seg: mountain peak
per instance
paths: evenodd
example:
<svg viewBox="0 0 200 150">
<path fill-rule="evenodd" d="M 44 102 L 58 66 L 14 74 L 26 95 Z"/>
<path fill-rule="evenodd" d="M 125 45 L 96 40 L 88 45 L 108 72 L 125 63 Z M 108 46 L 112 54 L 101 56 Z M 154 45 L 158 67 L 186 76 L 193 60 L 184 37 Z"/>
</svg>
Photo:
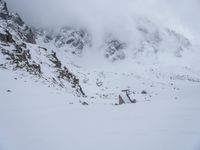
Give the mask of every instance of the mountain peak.
<svg viewBox="0 0 200 150">
<path fill-rule="evenodd" d="M 0 0 L 0 17 L 4 19 L 6 19 L 8 14 L 8 10 L 6 2 L 2 0 Z"/>
<path fill-rule="evenodd" d="M 8 10 L 6 2 L 2 0 L 0 0 L 0 15 L 1 25 L 2 31 L 9 33 L 11 35 L 12 35 L 14 41 L 19 43 L 26 42 L 34 44 L 36 43 L 34 37 L 34 36 L 30 27 L 23 22 L 25 21 L 23 21 L 18 13 L 15 13 L 11 12 Z"/>
</svg>

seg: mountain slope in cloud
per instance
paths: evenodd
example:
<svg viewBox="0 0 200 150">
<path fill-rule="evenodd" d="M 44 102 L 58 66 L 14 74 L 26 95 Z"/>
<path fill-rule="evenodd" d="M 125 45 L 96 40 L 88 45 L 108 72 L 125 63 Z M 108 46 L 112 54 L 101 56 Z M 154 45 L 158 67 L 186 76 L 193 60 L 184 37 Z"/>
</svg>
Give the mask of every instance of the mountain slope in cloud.
<svg viewBox="0 0 200 150">
<path fill-rule="evenodd" d="M 183 33 L 166 27 L 150 18 L 141 15 L 127 16 L 119 11 L 121 5 L 115 5 L 112 0 L 103 0 L 104 4 L 100 0 L 97 4 L 106 5 L 108 10 L 111 6 L 115 8 L 111 12 L 116 16 L 112 19 L 111 15 L 102 14 L 105 18 L 94 18 L 93 22 L 78 25 L 69 19 L 63 24 L 58 21 L 60 27 L 48 28 L 44 26 L 40 28 L 28 26 L 19 15 L 10 12 L 7 8 L 5 1 L 0 0 L 0 150 L 62 150 L 71 149 L 80 150 L 84 149 L 91 150 L 131 150 L 135 149 L 140 150 L 199 150 L 200 128 L 200 72 L 199 61 L 200 55 L 199 48 Z M 78 11 L 82 3 L 86 6 L 90 0 L 85 0 L 75 6 Z M 44 21 L 49 23 L 48 19 L 52 17 L 50 9 L 44 8 L 40 6 L 50 15 Z M 39 0 L 31 1 L 24 0 L 24 5 L 30 2 L 32 4 L 36 2 L 43 3 L 48 2 Z M 85 20 L 84 16 L 91 21 L 87 14 L 77 17 Z M 23 8 L 19 0 L 12 2 Z M 30 17 L 28 13 L 23 13 L 23 16 Z M 58 1 L 48 1 L 49 5 Z M 123 3 L 130 0 L 118 0 Z M 148 0 L 149 4 L 156 0 Z M 100 11 L 94 7 L 92 11 Z M 39 18 L 33 21 L 41 22 Z M 118 22 L 115 18 L 120 15 Z M 40 12 L 39 7 L 36 11 Z M 29 9 L 30 5 L 25 8 Z M 76 16 L 70 13 L 69 15 Z"/>
<path fill-rule="evenodd" d="M 22 20 L 19 15 L 9 12 L 5 2 L 1 0 L 0 5 L 1 10 L 0 13 L 0 25 L 1 31 L 0 35 L 1 41 L 0 49 L 1 55 L 1 66 L 0 64 L 1 69 L 9 69 L 15 71 L 21 71 L 21 75 L 23 73 L 35 76 L 35 80 L 39 80 L 45 84 L 49 86 L 56 86 L 62 88 L 69 88 L 71 92 L 75 91 L 75 95 L 84 96 L 84 92 L 79 84 L 79 79 L 65 66 L 60 61 L 57 57 L 56 52 L 47 49 L 36 44 L 36 40 L 31 28 L 25 24 Z"/>
<path fill-rule="evenodd" d="M 106 30 L 98 38 L 89 31 L 91 30 L 86 30 L 67 27 L 64 27 L 57 31 L 40 29 L 35 29 L 35 33 L 37 41 L 41 44 L 45 46 L 51 45 L 57 49 L 61 49 L 65 51 L 70 51 L 75 54 L 81 54 L 88 50 L 88 49 L 92 49 L 92 51 L 96 51 L 102 54 L 111 61 L 120 60 L 124 59 L 127 57 L 132 58 L 136 57 L 140 55 L 145 55 L 161 53 L 166 52 L 177 57 L 182 57 L 182 53 L 184 53 L 184 51 L 188 51 L 192 49 L 192 44 L 187 38 L 173 30 L 169 29 L 163 27 L 153 23 L 149 20 L 145 18 L 138 17 L 133 19 L 131 23 L 129 28 L 125 29 L 121 29 L 120 31 L 115 31 L 111 29 L 110 31 Z M 97 39 L 99 40 L 97 43 Z"/>
<path fill-rule="evenodd" d="M 199 81 L 197 76 L 199 68 L 192 68 L 195 64 L 197 56 L 191 41 L 184 36 L 171 29 L 166 28 L 159 24 L 155 23 L 144 17 L 133 17 L 129 25 L 126 24 L 119 30 L 108 28 L 100 34 L 94 34 L 89 28 L 72 26 L 66 25 L 65 27 L 53 29 L 37 28 L 31 28 L 25 24 L 19 15 L 9 12 L 5 2 L 1 1 L 1 60 L 1 68 L 9 68 L 23 74 L 30 74 L 36 77 L 37 80 L 49 86 L 53 86 L 66 89 L 70 93 L 75 91 L 78 96 L 88 97 L 87 101 L 92 101 L 92 99 L 105 99 L 109 97 L 115 101 L 121 90 L 128 89 L 132 91 L 137 87 L 133 87 L 128 83 L 132 81 L 140 83 L 136 79 L 141 78 L 146 81 L 150 76 L 153 83 L 161 77 L 168 78 L 195 81 Z M 194 74 L 190 73 L 189 70 L 194 70 Z M 121 82 L 116 82 L 119 78 Z M 172 71 L 169 70 L 170 66 Z M 195 56 L 193 60 L 191 58 Z"/>
</svg>

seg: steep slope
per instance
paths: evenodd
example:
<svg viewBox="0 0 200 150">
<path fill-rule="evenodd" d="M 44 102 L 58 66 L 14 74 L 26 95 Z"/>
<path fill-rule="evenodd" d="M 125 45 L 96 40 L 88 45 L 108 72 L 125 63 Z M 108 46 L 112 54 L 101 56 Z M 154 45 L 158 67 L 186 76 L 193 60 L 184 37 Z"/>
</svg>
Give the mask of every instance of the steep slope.
<svg viewBox="0 0 200 150">
<path fill-rule="evenodd" d="M 200 146 L 200 86 L 199 47 L 194 45 L 189 39 L 173 30 L 168 29 L 145 18 L 136 18 L 127 30 L 123 35 L 116 32 L 106 31 L 98 42 L 94 42 L 94 36 L 89 29 L 80 29 L 73 27 L 63 27 L 59 29 L 39 29 L 30 27 L 16 14 L 9 11 L 4 1 L 0 0 L 0 150 L 83 150 L 152 150 L 199 150 Z"/>
<path fill-rule="evenodd" d="M 19 42 L 23 42 L 23 41 L 34 44 L 36 43 L 34 37 L 34 36 L 30 27 L 28 27 L 17 13 L 12 13 L 8 11 L 7 4 L 2 0 L 0 2 L 0 16 L 1 20 L 0 24 L 0 28 L 2 32 L 4 31 L 12 35 L 13 40 Z M 4 38 L 2 34 L 1 37 L 2 40 Z M 10 41 L 6 41 L 4 42 L 8 42 Z"/>
<path fill-rule="evenodd" d="M 108 103 L 103 104 L 84 106 L 77 102 L 71 94 L 67 94 L 62 91 L 56 91 L 52 88 L 46 88 L 46 85 L 29 80 L 29 78 L 17 79 L 13 79 L 19 76 L 8 71 L 0 70 L 1 79 L 0 90 L 0 141 L 0 150 L 42 150 L 46 149 L 51 150 L 60 149 L 58 150 L 73 149 L 80 150 L 84 149 L 91 150 L 108 150 L 113 149 L 118 150 L 125 149 L 130 150 L 134 149 L 145 150 L 170 150 L 175 150 L 179 149 L 184 150 L 199 150 L 200 128 L 200 120 L 199 122 L 200 108 L 199 94 L 200 84 L 196 82 L 192 82 L 174 81 L 175 85 L 164 85 L 160 82 L 160 86 L 156 86 L 155 89 L 160 96 L 153 96 L 152 101 L 139 101 L 135 104 L 131 105 L 124 104 L 119 106 L 107 105 Z M 144 99 L 141 96 L 138 100 Z M 28 82 L 23 82 L 25 80 Z M 180 89 L 175 88 L 179 87 Z"/>
<path fill-rule="evenodd" d="M 1 63 L 0 65 L 1 69 L 7 69 L 17 71 L 22 74 L 28 73 L 43 82 L 49 86 L 55 86 L 68 89 L 72 92 L 75 91 L 76 95 L 81 96 L 85 95 L 80 85 L 79 84 L 79 80 L 67 67 L 63 65 L 57 57 L 55 52 L 39 46 L 36 43 L 34 35 L 32 32 L 31 28 L 27 26 L 17 14 L 11 13 L 8 10 L 5 1 L 0 1 L 1 10 L 0 17 L 0 25 L 1 31 L 0 35 L 1 41 L 0 45 L 1 59 Z"/>
<path fill-rule="evenodd" d="M 48 43 L 45 45 L 48 45 L 52 43 L 53 45 L 56 49 L 59 48 L 69 49 L 71 52 L 72 53 L 78 55 L 82 54 L 83 49 L 86 47 L 90 47 L 91 45 L 91 38 L 89 34 L 86 30 L 82 29 L 78 29 L 71 27 L 62 27 L 59 32 L 56 32 L 52 30 L 45 29 L 39 28 L 41 29 L 33 29 L 36 36 L 36 38 L 39 42 L 39 40 L 44 43 Z"/>
<path fill-rule="evenodd" d="M 170 89 L 172 90 L 181 88 L 175 86 L 178 79 L 184 82 L 200 82 L 199 74 L 200 74 L 199 68 L 196 64 L 200 55 L 190 40 L 175 31 L 154 23 L 144 17 L 140 17 L 133 19 L 133 25 L 130 24 L 129 33 L 125 32 L 125 36 L 120 36 L 117 32 L 105 31 L 97 45 L 94 41 L 93 36 L 89 29 L 70 27 L 66 26 L 59 29 L 44 29 L 30 28 L 17 14 L 9 12 L 5 2 L 1 0 L 0 22 L 1 32 L 0 36 L 1 40 L 0 49 L 0 54 L 1 58 L 0 65 L 1 69 L 13 71 L 22 76 L 27 76 L 41 83 L 59 90 L 65 89 L 67 93 L 81 97 L 82 101 L 87 101 L 87 103 L 106 103 L 113 104 L 118 103 L 118 96 L 123 91 L 129 91 L 129 95 L 138 101 L 148 101 L 153 100 L 155 96 L 161 95 L 164 91 L 157 92 L 157 89 Z M 178 90 L 175 90 L 176 94 L 171 97 L 173 99 L 178 97 Z M 147 91 L 148 94 L 142 94 L 142 91 Z"/>
<path fill-rule="evenodd" d="M 155 24 L 146 18 L 144 17 L 139 17 L 134 19 L 133 19 L 129 33 L 122 33 L 121 37 L 117 32 L 109 31 L 105 31 L 100 35 L 101 42 L 95 43 L 93 37 L 92 33 L 89 32 L 89 30 L 70 27 L 63 27 L 59 29 L 55 30 L 45 29 L 39 28 L 41 29 L 34 29 L 34 35 L 35 33 L 37 43 L 47 47 L 51 44 L 51 48 L 58 49 L 71 53 L 78 55 L 78 56 L 83 55 L 89 50 L 87 49 L 92 49 L 92 51 L 96 51 L 112 62 L 118 60 L 122 60 L 127 58 L 132 58 L 134 59 L 142 55 L 148 55 L 166 52 L 173 55 L 177 57 L 182 57 L 182 53 L 192 49 L 192 43 L 184 36 L 180 34 L 175 31 L 159 25 Z"/>
</svg>

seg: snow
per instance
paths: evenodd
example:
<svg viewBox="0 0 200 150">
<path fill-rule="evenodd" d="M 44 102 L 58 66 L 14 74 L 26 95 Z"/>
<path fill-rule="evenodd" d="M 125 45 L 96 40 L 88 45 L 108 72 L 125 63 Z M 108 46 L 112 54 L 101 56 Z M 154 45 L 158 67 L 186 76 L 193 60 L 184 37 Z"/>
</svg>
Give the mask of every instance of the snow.
<svg viewBox="0 0 200 150">
<path fill-rule="evenodd" d="M 199 118 L 200 114 L 200 84 L 195 82 L 180 81 L 176 81 L 177 86 L 182 88 L 177 100 L 170 97 L 168 89 L 160 93 L 159 97 L 154 97 L 153 101 L 140 101 L 135 104 L 126 104 L 118 106 L 107 104 L 93 104 L 88 106 L 84 106 L 79 103 L 77 98 L 71 96 L 64 91 L 56 91 L 52 88 L 48 88 L 42 84 L 30 81 L 26 82 L 26 77 L 15 79 L 18 75 L 9 71 L 1 70 L 0 99 L 0 149 L 3 150 L 42 150 L 47 149 L 52 150 L 56 149 L 63 150 L 67 149 L 108 150 L 113 149 L 118 150 L 125 149 L 129 150 L 136 149 L 142 150 L 151 149 L 157 150 L 161 149 L 166 150 L 175 150 L 179 149 L 184 150 L 198 150 L 200 147 L 200 122 Z M 6 91 L 11 89 L 11 93 Z M 159 88 L 155 89 L 159 92 Z"/>
<path fill-rule="evenodd" d="M 7 27 L 7 22 L 15 26 L 8 30 L 13 36 L 17 44 L 24 42 L 27 47 L 22 50 L 30 50 L 31 59 L 29 63 L 40 64 L 42 73 L 38 76 L 28 73 L 24 67 L 22 70 L 14 68 L 12 63 L 3 53 L 3 49 L 10 51 L 16 49 L 13 43 L 1 43 L 0 47 L 2 54 L 0 50 L 0 150 L 107 150 L 181 150 L 200 150 L 200 69 L 199 64 L 200 58 L 199 45 L 195 45 L 184 36 L 172 30 L 166 29 L 160 24 L 155 24 L 145 18 L 139 17 L 132 20 L 127 24 L 118 30 L 114 28 L 109 30 L 105 29 L 105 33 L 91 35 L 90 31 L 86 32 L 84 37 L 78 34 L 79 29 L 65 27 L 58 31 L 54 31 L 50 29 L 42 30 L 36 30 L 38 35 L 36 40 L 37 44 L 31 44 L 23 41 L 24 36 L 18 36 L 18 30 L 23 34 L 27 25 L 19 26 L 11 20 L 4 20 L 0 19 L 0 33 L 4 34 Z M 65 65 L 69 71 L 78 79 L 86 97 L 78 97 L 68 81 L 65 82 L 58 78 L 58 71 L 60 67 L 56 68 L 54 63 L 51 60 L 54 51 L 62 65 L 62 69 Z M 71 54 L 78 48 L 67 43 L 72 38 L 72 34 L 76 33 L 73 38 L 78 41 L 82 41 L 84 48 L 80 49 L 80 55 Z M 111 60 L 104 58 L 106 48 L 109 52 L 109 46 L 115 52 Z M 128 90 L 132 100 L 136 99 L 136 103 L 130 103 L 124 90 Z M 120 54 L 124 56 L 123 60 L 111 61 Z M 119 94 L 124 99 L 125 104 L 119 105 Z M 45 36 L 51 36 L 54 38 L 48 41 Z M 121 43 L 123 48 L 117 48 Z M 62 36 L 56 41 L 58 35 Z M 0 5 L 5 4 L 0 0 Z M 119 44 L 111 44 L 114 41 Z"/>
<path fill-rule="evenodd" d="M 123 149 L 130 150 L 136 149 L 141 150 L 175 150 L 179 149 L 184 150 L 199 150 L 200 146 L 200 122 L 199 118 L 200 114 L 200 69 L 196 64 L 200 55 L 196 51 L 190 50 L 183 52 L 183 56 L 179 59 L 167 51 L 161 52 L 157 54 L 141 55 L 134 59 L 131 57 L 121 61 L 112 63 L 99 56 L 100 53 L 96 51 L 92 52 L 88 49 L 82 57 L 73 56 L 62 49 L 56 49 L 57 55 L 61 61 L 63 66 L 67 66 L 79 79 L 87 98 L 73 96 L 72 90 L 68 84 L 66 90 L 56 86 L 52 86 L 47 82 L 34 76 L 19 70 L 15 71 L 9 70 L 0 70 L 0 149 L 5 150 L 52 150 L 57 149 L 61 150 L 70 149 L 80 150 L 84 149 L 91 150 L 110 150 L 112 149 L 119 150 Z M 50 51 L 55 48 L 51 44 L 43 45 L 49 49 L 46 51 L 42 50 L 38 45 L 27 44 L 28 49 L 30 49 L 32 60 L 41 65 L 44 77 L 56 76 L 52 70 L 52 66 L 47 58 Z M 118 101 L 118 96 L 122 91 L 127 89 L 135 93 L 130 95 L 137 100 L 137 104 L 131 104 L 115 105 Z M 87 102 L 89 106 L 84 106 L 79 102 Z M 4 63 L 5 59 L 3 56 L 0 63 Z M 2 46 L 6 49 L 12 49 L 12 47 Z M 143 90 L 147 91 L 147 94 L 141 94 Z"/>
</svg>

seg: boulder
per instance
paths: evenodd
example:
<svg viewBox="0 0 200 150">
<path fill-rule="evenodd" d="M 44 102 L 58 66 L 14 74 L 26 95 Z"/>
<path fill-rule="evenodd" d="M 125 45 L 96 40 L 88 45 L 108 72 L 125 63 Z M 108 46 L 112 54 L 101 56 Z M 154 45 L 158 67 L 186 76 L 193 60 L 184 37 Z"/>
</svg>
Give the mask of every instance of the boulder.
<svg viewBox="0 0 200 150">
<path fill-rule="evenodd" d="M 119 105 L 127 103 L 136 103 L 136 99 L 132 98 L 129 90 L 122 90 L 122 91 L 119 96 Z"/>
<path fill-rule="evenodd" d="M 119 105 L 124 104 L 125 104 L 125 102 L 122 97 L 123 96 L 119 95 Z"/>
</svg>

